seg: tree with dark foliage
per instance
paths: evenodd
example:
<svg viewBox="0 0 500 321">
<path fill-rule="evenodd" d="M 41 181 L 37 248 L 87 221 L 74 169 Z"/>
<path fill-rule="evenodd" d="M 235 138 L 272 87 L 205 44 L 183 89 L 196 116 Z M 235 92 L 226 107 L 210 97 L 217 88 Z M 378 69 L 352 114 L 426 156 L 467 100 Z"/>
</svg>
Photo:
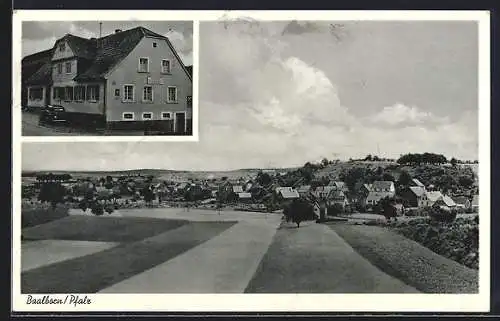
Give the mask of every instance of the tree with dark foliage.
<svg viewBox="0 0 500 321">
<path fill-rule="evenodd" d="M 64 203 L 65 197 L 67 193 L 65 188 L 58 182 L 46 182 L 42 183 L 38 197 L 38 201 L 50 203 L 53 209 L 55 209 L 58 203 Z"/>
<path fill-rule="evenodd" d="M 300 228 L 300 224 L 302 221 L 313 220 L 315 219 L 314 210 L 312 204 L 306 200 L 302 199 L 295 199 L 289 204 L 285 207 L 283 212 L 288 221 L 291 221 L 297 225 L 297 228 Z"/>
</svg>

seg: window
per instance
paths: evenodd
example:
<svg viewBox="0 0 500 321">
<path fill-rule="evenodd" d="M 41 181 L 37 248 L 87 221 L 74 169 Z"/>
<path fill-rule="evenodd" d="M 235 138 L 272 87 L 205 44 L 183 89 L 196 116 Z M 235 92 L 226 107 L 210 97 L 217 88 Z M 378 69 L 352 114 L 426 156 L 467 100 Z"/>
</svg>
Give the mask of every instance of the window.
<svg viewBox="0 0 500 321">
<path fill-rule="evenodd" d="M 142 97 L 143 102 L 151 102 L 153 101 L 153 97 L 152 86 L 144 86 L 143 91 L 143 99 Z"/>
<path fill-rule="evenodd" d="M 73 99 L 73 87 L 68 86 L 66 87 L 65 88 L 65 99 L 63 100 L 68 101 L 72 101 Z"/>
<path fill-rule="evenodd" d="M 187 96 L 187 104 L 188 106 L 192 106 L 192 96 Z"/>
<path fill-rule="evenodd" d="M 29 99 L 32 100 L 42 100 L 43 98 L 43 88 L 29 88 Z"/>
<path fill-rule="evenodd" d="M 134 96 L 134 85 L 124 85 L 123 88 L 123 101 L 126 102 L 133 102 L 135 97 Z"/>
<path fill-rule="evenodd" d="M 53 90 L 53 98 L 56 100 L 63 100 L 65 97 L 65 89 L 62 87 L 54 87 Z"/>
<path fill-rule="evenodd" d="M 163 120 L 167 119 L 171 119 L 171 113 L 169 112 L 162 112 L 161 115 L 161 119 Z"/>
<path fill-rule="evenodd" d="M 171 70 L 170 60 L 164 60 L 166 59 L 162 60 L 162 73 L 168 74 L 172 71 Z"/>
<path fill-rule="evenodd" d="M 71 73 L 71 66 L 72 68 L 71 62 L 66 62 L 65 65 L 66 73 Z"/>
<path fill-rule="evenodd" d="M 149 59 L 147 58 L 139 58 L 139 67 L 138 71 L 141 72 L 149 72 Z"/>
<path fill-rule="evenodd" d="M 120 89 L 115 89 L 115 97 L 120 97 Z"/>
<path fill-rule="evenodd" d="M 87 101 L 96 102 L 94 101 L 99 101 L 99 85 L 89 85 L 87 86 L 86 95 Z"/>
<path fill-rule="evenodd" d="M 74 92 L 74 100 L 77 101 L 84 101 L 85 99 L 85 86 L 76 86 Z"/>
<path fill-rule="evenodd" d="M 152 45 L 154 49 L 155 48 L 157 47 L 157 43 L 155 42 L 154 41 Z"/>
<path fill-rule="evenodd" d="M 134 113 L 130 112 L 124 112 L 122 115 L 122 119 L 125 120 L 134 120 Z"/>
<path fill-rule="evenodd" d="M 59 45 L 59 51 L 64 51 L 65 49 L 65 43 L 64 42 L 60 44 Z"/>
<path fill-rule="evenodd" d="M 152 113 L 150 112 L 144 112 L 142 115 L 142 119 L 145 120 L 152 120 Z"/>
<path fill-rule="evenodd" d="M 62 63 L 58 63 L 57 66 L 57 70 L 58 74 L 61 74 L 62 72 Z"/>
<path fill-rule="evenodd" d="M 167 102 L 172 103 L 177 102 L 177 88 L 175 87 L 168 87 L 167 90 Z"/>
</svg>

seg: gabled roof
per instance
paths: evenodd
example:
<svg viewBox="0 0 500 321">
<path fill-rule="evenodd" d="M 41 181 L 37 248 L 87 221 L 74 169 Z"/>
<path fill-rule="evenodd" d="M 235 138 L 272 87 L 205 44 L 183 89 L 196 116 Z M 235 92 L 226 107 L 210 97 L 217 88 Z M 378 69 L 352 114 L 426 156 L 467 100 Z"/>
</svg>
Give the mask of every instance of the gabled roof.
<svg viewBox="0 0 500 321">
<path fill-rule="evenodd" d="M 300 196 L 297 190 L 293 189 L 283 189 L 278 193 L 285 199 L 290 199 L 299 198 Z"/>
<path fill-rule="evenodd" d="M 366 199 L 366 202 L 373 201 L 377 202 L 386 197 L 391 197 L 392 195 L 392 193 L 388 192 L 380 192 L 370 191 Z"/>
<path fill-rule="evenodd" d="M 311 189 L 311 185 L 301 185 L 300 187 L 299 185 L 298 192 L 301 193 L 306 193 L 310 191 Z"/>
<path fill-rule="evenodd" d="M 243 193 L 243 190 L 242 186 L 238 185 L 234 185 L 233 187 L 232 185 L 232 189 L 234 193 Z"/>
<path fill-rule="evenodd" d="M 27 85 L 50 85 L 52 82 L 52 66 L 50 62 L 50 61 L 44 64 L 33 74 L 27 79 L 23 82 Z"/>
<path fill-rule="evenodd" d="M 387 190 L 392 189 L 390 188 L 394 186 L 394 183 L 391 181 L 374 181 L 372 185 L 372 190 Z"/>
<path fill-rule="evenodd" d="M 48 49 L 25 57 L 22 59 L 21 74 L 23 83 L 27 83 L 30 78 L 40 71 L 43 66 L 47 71 L 47 65 L 50 72 L 51 63 L 50 65 L 53 49 Z M 46 76 L 42 77 L 38 76 L 38 78 L 43 78 Z M 51 74 L 48 75 L 51 76 Z"/>
<path fill-rule="evenodd" d="M 411 192 L 417 196 L 418 197 L 422 197 L 425 193 L 425 189 L 423 187 L 415 186 L 410 186 L 409 188 Z"/>
<path fill-rule="evenodd" d="M 449 196 L 445 195 L 438 201 L 442 201 L 446 206 L 451 207 L 456 205 L 455 203 Z"/>
<path fill-rule="evenodd" d="M 69 34 L 57 41 L 66 40 L 76 56 L 87 60 L 90 62 L 87 69 L 80 71 L 74 80 L 78 81 L 95 80 L 103 79 L 109 71 L 129 55 L 129 54 L 144 37 L 153 37 L 165 40 L 189 78 L 192 79 L 192 76 L 178 55 L 168 38 L 143 27 L 138 27 L 118 32 L 107 36 L 96 39 L 86 39 Z"/>
<path fill-rule="evenodd" d="M 193 67 L 191 64 L 190 66 L 186 66 L 186 69 L 190 76 L 192 77 L 192 67 Z"/>
<path fill-rule="evenodd" d="M 444 196 L 442 194 L 440 191 L 429 191 L 425 193 L 427 197 L 430 201 L 435 202 Z"/>
<path fill-rule="evenodd" d="M 245 198 L 247 199 L 252 197 L 251 193 L 243 192 L 239 193 L 238 194 L 238 198 L 240 198 L 241 200 L 241 198 L 245 199 Z"/>
<path fill-rule="evenodd" d="M 345 188 L 345 183 L 341 181 L 330 181 L 329 184 L 331 186 L 333 186 L 340 190 Z"/>
<path fill-rule="evenodd" d="M 463 196 L 455 196 L 457 197 L 452 197 L 453 201 L 457 204 L 466 205 L 469 201 L 467 197 Z"/>
<path fill-rule="evenodd" d="M 93 59 L 95 56 L 97 49 L 93 40 L 80 37 L 71 34 L 67 34 L 56 42 L 56 44 L 62 41 L 66 41 L 69 46 L 75 55 L 80 58 Z"/>
<path fill-rule="evenodd" d="M 413 179 L 412 180 L 413 184 L 415 184 L 415 186 L 422 187 L 424 187 L 424 184 L 419 181 L 419 180 L 415 178 Z"/>
</svg>

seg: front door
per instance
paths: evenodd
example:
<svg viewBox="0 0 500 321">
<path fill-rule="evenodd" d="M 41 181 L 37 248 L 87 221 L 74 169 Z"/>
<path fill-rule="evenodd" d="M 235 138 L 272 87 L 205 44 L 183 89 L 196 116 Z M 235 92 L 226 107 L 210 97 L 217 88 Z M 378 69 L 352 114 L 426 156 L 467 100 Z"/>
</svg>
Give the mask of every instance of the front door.
<svg viewBox="0 0 500 321">
<path fill-rule="evenodd" d="M 175 133 L 178 134 L 184 134 L 186 131 L 186 114 L 182 112 L 183 113 L 175 113 Z"/>
</svg>

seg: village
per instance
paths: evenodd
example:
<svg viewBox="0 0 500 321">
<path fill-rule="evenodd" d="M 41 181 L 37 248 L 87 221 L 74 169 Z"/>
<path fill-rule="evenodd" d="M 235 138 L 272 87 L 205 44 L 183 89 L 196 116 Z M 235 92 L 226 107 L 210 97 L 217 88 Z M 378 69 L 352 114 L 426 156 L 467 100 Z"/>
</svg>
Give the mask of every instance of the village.
<svg viewBox="0 0 500 321">
<path fill-rule="evenodd" d="M 443 164 L 411 165 L 394 162 L 371 161 L 361 160 L 344 162 L 324 160 L 317 164 L 307 163 L 304 167 L 293 170 L 263 170 L 250 172 L 244 176 L 223 176 L 215 178 L 211 174 L 188 178 L 181 175 L 170 177 L 137 173 L 125 173 L 93 176 L 45 173 L 25 174 L 23 178 L 23 199 L 26 204 L 34 204 L 42 202 L 66 203 L 75 208 L 88 209 L 96 214 L 110 213 L 121 208 L 160 207 L 178 207 L 222 210 L 226 209 L 259 212 L 282 211 L 285 206 L 296 199 L 302 199 L 312 204 L 317 215 L 336 216 L 357 213 L 370 213 L 387 215 L 390 210 L 392 216 L 427 216 L 426 209 L 436 207 L 448 210 L 454 210 L 459 214 L 478 213 L 478 196 L 477 177 L 467 164 Z M 45 196 L 40 192 L 45 183 L 61 183 L 64 188 L 55 196 Z M 440 170 L 441 176 L 431 175 L 432 183 L 426 175 L 432 170 Z M 421 174 L 410 175 L 408 168 L 421 171 Z M 456 179 L 450 176 L 450 171 L 461 172 Z M 382 205 L 385 200 L 389 200 L 390 209 Z M 92 207 L 88 203 L 97 204 Z"/>
</svg>

